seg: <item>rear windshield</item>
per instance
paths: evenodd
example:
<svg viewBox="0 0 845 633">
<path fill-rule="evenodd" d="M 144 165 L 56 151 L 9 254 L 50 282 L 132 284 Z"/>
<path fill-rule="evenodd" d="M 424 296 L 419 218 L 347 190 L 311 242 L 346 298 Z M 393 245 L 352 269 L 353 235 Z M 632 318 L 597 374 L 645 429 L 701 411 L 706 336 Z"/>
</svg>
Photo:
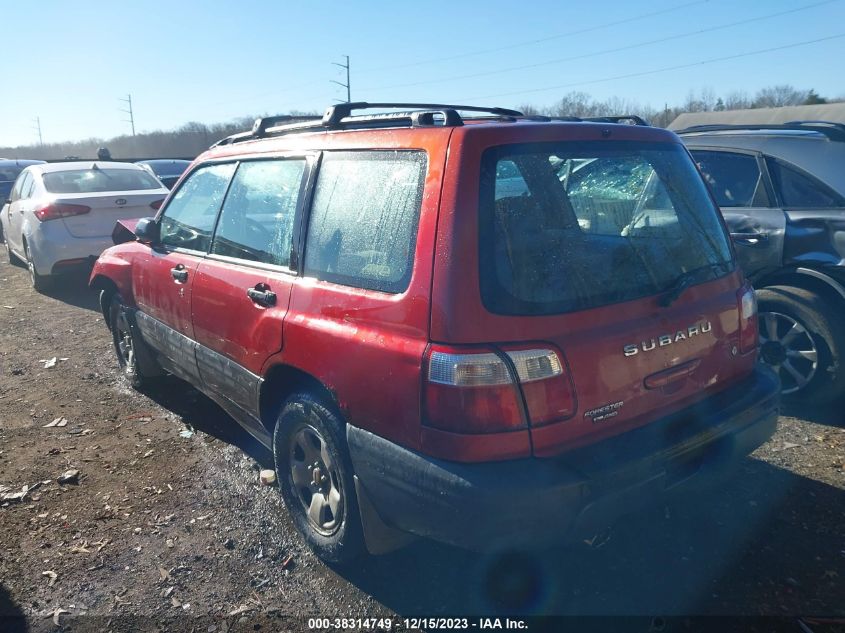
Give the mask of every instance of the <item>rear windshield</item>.
<svg viewBox="0 0 845 633">
<path fill-rule="evenodd" d="M 631 300 L 666 291 L 689 272 L 698 284 L 730 273 L 734 266 L 727 236 L 701 178 L 681 145 L 633 142 L 580 142 L 500 146 L 486 150 L 482 163 L 480 200 L 481 294 L 487 308 L 496 313 L 530 315 L 562 313 Z"/>
<path fill-rule="evenodd" d="M 141 169 L 118 169 L 81 169 L 44 173 L 43 180 L 45 187 L 48 192 L 60 194 L 129 191 L 158 189 L 162 186 L 151 174 Z"/>
</svg>

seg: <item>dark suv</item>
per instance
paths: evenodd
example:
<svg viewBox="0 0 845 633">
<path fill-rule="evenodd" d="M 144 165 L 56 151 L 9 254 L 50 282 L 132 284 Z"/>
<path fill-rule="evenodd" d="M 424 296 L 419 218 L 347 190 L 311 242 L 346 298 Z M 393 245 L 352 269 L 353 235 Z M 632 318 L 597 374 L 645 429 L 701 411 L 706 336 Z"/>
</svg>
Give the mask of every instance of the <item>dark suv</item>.
<svg viewBox="0 0 845 633">
<path fill-rule="evenodd" d="M 760 309 L 761 357 L 779 372 L 785 397 L 806 402 L 824 403 L 845 395 L 845 202 L 845 124 L 818 122 L 796 122 L 778 125 L 708 125 L 681 130 L 679 134 L 692 153 L 720 205 L 736 245 L 741 266 L 758 291 Z"/>
<path fill-rule="evenodd" d="M 282 495 L 296 525 L 313 549 L 326 560 L 346 561 L 365 549 L 385 552 L 413 534 L 472 548 L 564 541 L 593 533 L 623 513 L 721 473 L 771 436 L 778 414 L 779 386 L 775 373 L 758 363 L 755 296 L 736 264 L 725 225 L 687 151 L 672 132 L 609 120 L 559 122 L 502 109 L 461 106 L 366 103 L 334 105 L 321 120 L 285 125 L 261 118 L 252 131 L 226 138 L 194 162 L 155 217 L 139 221 L 131 240 L 104 251 L 92 274 L 121 365 L 137 387 L 165 371 L 191 381 L 273 451 Z"/>
</svg>

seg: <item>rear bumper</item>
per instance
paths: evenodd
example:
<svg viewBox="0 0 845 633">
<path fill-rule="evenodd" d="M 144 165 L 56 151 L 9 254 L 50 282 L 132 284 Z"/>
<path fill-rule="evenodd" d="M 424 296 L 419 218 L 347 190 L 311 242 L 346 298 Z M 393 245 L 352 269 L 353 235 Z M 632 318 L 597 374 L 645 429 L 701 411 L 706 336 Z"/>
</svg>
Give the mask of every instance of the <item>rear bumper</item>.
<svg viewBox="0 0 845 633">
<path fill-rule="evenodd" d="M 38 225 L 27 237 L 30 253 L 37 272 L 41 275 L 48 275 L 83 270 L 90 267 L 102 251 L 113 245 L 112 241 L 110 236 L 81 238 L 71 236 L 61 221 L 55 220 Z M 63 262 L 80 260 L 71 265 L 64 265 Z"/>
<path fill-rule="evenodd" d="M 776 429 L 779 405 L 779 380 L 769 369 L 759 366 L 748 379 L 697 404 L 647 426 L 555 458 L 538 458 L 477 464 L 457 463 L 434 459 L 406 449 L 366 431 L 349 426 L 347 434 L 353 465 L 366 501 L 361 507 L 371 507 L 380 521 L 393 528 L 471 549 L 486 549 L 498 547 L 572 541 L 591 535 L 625 514 L 676 493 L 710 483 L 728 474 L 742 458 L 769 439 Z M 375 517 L 363 517 L 365 523 Z"/>
</svg>

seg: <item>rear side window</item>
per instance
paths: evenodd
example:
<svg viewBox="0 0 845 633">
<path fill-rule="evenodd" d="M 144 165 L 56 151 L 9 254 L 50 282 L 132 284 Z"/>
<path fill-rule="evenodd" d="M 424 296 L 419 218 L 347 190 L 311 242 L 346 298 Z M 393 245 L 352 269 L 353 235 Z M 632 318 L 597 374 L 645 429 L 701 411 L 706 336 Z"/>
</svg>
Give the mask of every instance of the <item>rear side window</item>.
<svg viewBox="0 0 845 633">
<path fill-rule="evenodd" d="M 151 174 L 141 169 L 98 169 L 89 169 L 70 170 L 45 173 L 43 179 L 46 190 L 51 193 L 65 194 L 70 193 L 88 193 L 118 191 L 129 191 L 158 189 L 162 186 Z"/>
<path fill-rule="evenodd" d="M 241 163 L 234 177 L 221 212 L 211 249 L 211 253 L 252 261 L 289 267 L 295 214 L 300 193 L 305 166 L 305 159 L 254 161 Z"/>
<path fill-rule="evenodd" d="M 833 191 L 817 180 L 782 161 L 767 156 L 766 161 L 773 184 L 780 196 L 783 206 L 788 207 L 811 208 L 822 208 L 841 207 L 845 206 L 845 201 Z"/>
<path fill-rule="evenodd" d="M 174 248 L 183 248 L 205 252 L 208 248 L 216 218 L 235 167 L 233 162 L 202 167 L 193 172 L 185 181 L 166 206 L 160 219 L 160 241 L 163 245 Z"/>
<path fill-rule="evenodd" d="M 403 292 L 409 284 L 426 168 L 426 155 L 421 151 L 363 151 L 359 152 L 333 152 L 324 154 L 318 176 L 310 216 L 305 257 L 305 274 L 336 283 L 393 293 Z"/>
<path fill-rule="evenodd" d="M 738 207 L 767 206 L 767 201 L 761 172 L 756 156 L 738 153 L 694 150 L 692 153 L 705 180 L 713 193 L 718 205 L 722 207 Z"/>
<path fill-rule="evenodd" d="M 734 269 L 729 242 L 717 211 L 686 152 L 678 145 L 623 142 L 586 142 L 502 146 L 487 150 L 483 156 L 480 199 L 481 291 L 485 305 L 495 313 L 529 315 L 562 313 L 631 300 L 668 291 L 681 276 L 692 274 L 696 284 L 720 277 Z M 498 163 L 510 161 L 516 165 L 527 187 L 523 194 L 501 198 L 496 181 L 504 175 Z"/>
</svg>

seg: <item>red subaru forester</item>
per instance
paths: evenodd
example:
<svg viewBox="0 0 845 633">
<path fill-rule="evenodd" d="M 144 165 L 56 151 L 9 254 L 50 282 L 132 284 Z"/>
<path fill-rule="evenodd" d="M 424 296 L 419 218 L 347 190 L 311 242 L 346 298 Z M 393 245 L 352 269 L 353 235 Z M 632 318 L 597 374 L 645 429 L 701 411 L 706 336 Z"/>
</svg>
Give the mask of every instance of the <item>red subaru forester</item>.
<svg viewBox="0 0 845 633">
<path fill-rule="evenodd" d="M 312 548 L 326 560 L 339 561 L 396 547 L 411 533 L 474 549 L 567 541 L 603 527 L 623 513 L 722 473 L 771 436 L 777 423 L 779 386 L 776 377 L 758 362 L 755 294 L 738 270 L 723 220 L 679 137 L 638 120 L 553 120 L 498 108 L 416 104 L 355 104 L 334 105 L 322 118 L 292 123 L 279 117 L 259 119 L 252 131 L 226 138 L 194 161 L 155 217 L 138 221 L 130 240 L 104 251 L 92 275 L 123 371 L 137 388 L 166 372 L 187 380 L 214 400 L 273 452 L 282 496 L 296 525 Z"/>
</svg>

